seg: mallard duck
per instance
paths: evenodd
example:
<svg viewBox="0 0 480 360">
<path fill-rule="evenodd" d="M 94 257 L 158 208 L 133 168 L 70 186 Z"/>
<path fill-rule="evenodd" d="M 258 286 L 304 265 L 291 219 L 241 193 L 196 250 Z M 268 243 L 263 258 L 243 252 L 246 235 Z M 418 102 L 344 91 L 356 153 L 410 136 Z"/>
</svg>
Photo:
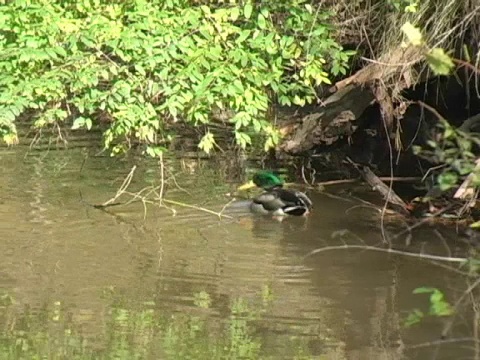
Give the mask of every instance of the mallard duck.
<svg viewBox="0 0 480 360">
<path fill-rule="evenodd" d="M 251 181 L 239 187 L 238 190 L 245 190 L 256 186 L 265 190 L 263 193 L 255 197 L 250 205 L 250 210 L 255 213 L 266 214 L 270 214 L 276 216 L 283 216 L 287 215 L 300 216 L 307 215 L 313 206 L 312 202 L 303 192 L 292 190 L 283 189 L 283 181 L 271 171 L 260 171 L 255 173 Z"/>
</svg>

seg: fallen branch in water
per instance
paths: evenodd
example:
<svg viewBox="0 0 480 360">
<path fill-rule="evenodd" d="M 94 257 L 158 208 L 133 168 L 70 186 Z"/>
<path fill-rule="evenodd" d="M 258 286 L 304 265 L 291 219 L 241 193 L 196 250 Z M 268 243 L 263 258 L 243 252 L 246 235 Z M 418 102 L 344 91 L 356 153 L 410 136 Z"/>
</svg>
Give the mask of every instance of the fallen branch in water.
<svg viewBox="0 0 480 360">
<path fill-rule="evenodd" d="M 379 177 L 377 178 L 383 181 L 404 182 L 412 182 L 419 181 L 423 178 L 419 177 Z M 358 182 L 361 180 L 359 179 L 341 179 L 337 180 L 332 180 L 320 182 L 316 183 L 316 185 L 321 186 L 335 185 L 349 183 L 353 183 Z"/>
<path fill-rule="evenodd" d="M 414 345 L 406 346 L 406 349 L 417 349 L 421 348 L 434 346 L 439 345 L 456 343 L 461 342 L 465 342 L 480 343 L 480 341 L 472 337 L 466 337 L 462 338 L 444 339 L 443 339 L 427 342 Z"/>
<path fill-rule="evenodd" d="M 121 205 L 125 203 L 118 202 L 114 202 L 124 194 L 126 190 L 129 186 L 132 180 L 133 176 L 134 173 L 136 169 L 136 165 L 134 165 L 118 190 L 114 197 L 110 199 L 102 204 L 97 204 L 91 205 L 95 208 L 99 209 L 103 209 L 108 207 Z"/>
<path fill-rule="evenodd" d="M 361 167 L 349 158 L 347 158 L 348 162 L 356 169 L 367 183 L 374 189 L 383 195 L 384 199 L 393 206 L 395 210 L 404 215 L 409 215 L 408 207 L 406 203 L 395 193 L 391 187 L 389 187 L 384 183 L 366 166 Z"/>
<path fill-rule="evenodd" d="M 201 211 L 214 215 L 218 216 L 220 218 L 224 217 L 227 218 L 232 219 L 232 217 L 231 216 L 222 214 L 223 210 L 219 212 L 216 212 L 212 210 L 202 207 L 197 206 L 172 200 L 165 199 L 161 200 L 166 203 L 183 207 Z M 227 205 L 225 206 L 228 206 L 228 202 Z"/>
<path fill-rule="evenodd" d="M 202 207 L 173 200 L 165 199 L 166 184 L 165 177 L 165 169 L 162 156 L 160 155 L 159 161 L 160 169 L 160 185 L 156 186 L 149 186 L 142 189 L 135 193 L 129 192 L 127 190 L 131 183 L 135 171 L 137 167 L 133 166 L 129 173 L 116 193 L 114 197 L 101 204 L 96 204 L 90 205 L 95 208 L 104 210 L 107 207 L 123 205 L 128 205 L 132 203 L 141 201 L 144 207 L 144 216 L 146 216 L 147 208 L 147 204 L 155 205 L 171 210 L 174 217 L 176 214 L 176 210 L 166 205 L 167 204 L 175 205 L 196 210 L 205 212 L 209 214 L 215 215 L 220 218 L 225 218 L 232 219 L 231 216 L 223 214 L 224 210 L 232 201 L 231 200 L 218 212 Z M 117 202 L 115 201 L 123 195 L 127 195 L 132 197 L 128 201 L 122 202 Z M 154 195 L 154 199 L 148 199 L 153 195 Z"/>
<path fill-rule="evenodd" d="M 447 257 L 434 255 L 424 254 L 419 254 L 407 252 L 390 248 L 382 248 L 373 246 L 365 245 L 349 245 L 345 244 L 343 245 L 332 246 L 328 246 L 318 249 L 314 250 L 304 256 L 304 259 L 313 255 L 324 252 L 338 250 L 352 249 L 356 249 L 374 251 L 388 253 L 405 256 L 431 260 L 441 261 L 446 262 L 463 263 L 469 260 L 465 258 L 455 257 Z"/>
</svg>

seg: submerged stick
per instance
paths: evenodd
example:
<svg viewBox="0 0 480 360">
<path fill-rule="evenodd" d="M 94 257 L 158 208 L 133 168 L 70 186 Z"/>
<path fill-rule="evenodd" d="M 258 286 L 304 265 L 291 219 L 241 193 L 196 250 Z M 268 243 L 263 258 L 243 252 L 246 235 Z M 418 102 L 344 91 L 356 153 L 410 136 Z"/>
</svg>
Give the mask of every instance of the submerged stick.
<svg viewBox="0 0 480 360">
<path fill-rule="evenodd" d="M 221 212 L 216 212 L 212 210 L 194 205 L 189 204 L 177 201 L 165 199 L 162 200 L 162 201 L 169 204 L 176 205 L 197 210 L 201 211 L 218 216 L 219 218 L 226 217 L 224 218 L 234 219 L 231 216 L 222 214 L 222 213 L 224 209 L 223 208 Z M 224 207 L 228 206 L 228 204 Z"/>
</svg>

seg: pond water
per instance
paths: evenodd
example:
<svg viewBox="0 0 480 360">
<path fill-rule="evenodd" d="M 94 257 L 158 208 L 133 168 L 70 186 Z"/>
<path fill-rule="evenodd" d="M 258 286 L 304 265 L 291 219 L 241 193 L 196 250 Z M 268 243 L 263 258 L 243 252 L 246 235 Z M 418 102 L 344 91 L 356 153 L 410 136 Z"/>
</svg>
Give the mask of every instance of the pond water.
<svg viewBox="0 0 480 360">
<path fill-rule="evenodd" d="M 378 244 L 382 239 L 378 214 L 360 206 L 343 189 L 335 190 L 336 196 L 310 191 L 315 207 L 309 218 L 290 218 L 281 222 L 227 209 L 228 218 L 222 218 L 194 208 L 164 203 L 175 210 L 139 202 L 98 210 L 86 204 L 101 203 L 113 197 L 134 164 L 139 164 L 128 191 L 134 192 L 158 182 L 161 171 L 155 162 L 139 162 L 137 158 L 115 159 L 105 156 L 85 156 L 87 151 L 79 149 L 37 152 L 18 147 L 0 150 L 0 359 L 404 359 L 451 359 L 470 358 L 477 351 L 471 342 L 455 342 L 439 345 L 425 343 L 438 341 L 446 318 L 428 317 L 410 328 L 403 325 L 407 316 L 415 307 L 428 312 L 428 295 L 412 295 L 413 289 L 424 286 L 439 287 L 453 304 L 466 287 L 464 278 L 454 272 L 417 258 L 350 249 L 327 251 L 306 257 L 313 249 L 344 244 Z M 231 199 L 229 195 L 239 183 L 243 169 L 231 159 L 198 160 L 172 157 L 165 160 L 165 198 L 219 212 Z M 464 250 L 454 237 L 446 234 L 444 243 L 427 227 L 413 234 L 410 249 L 445 255 L 447 249 L 459 252 Z M 452 329 L 452 338 L 472 336 L 472 315 L 466 310 L 456 320 Z M 387 225 L 386 232 L 398 231 L 394 225 Z M 131 197 L 125 196 L 117 201 L 128 201 Z"/>
</svg>

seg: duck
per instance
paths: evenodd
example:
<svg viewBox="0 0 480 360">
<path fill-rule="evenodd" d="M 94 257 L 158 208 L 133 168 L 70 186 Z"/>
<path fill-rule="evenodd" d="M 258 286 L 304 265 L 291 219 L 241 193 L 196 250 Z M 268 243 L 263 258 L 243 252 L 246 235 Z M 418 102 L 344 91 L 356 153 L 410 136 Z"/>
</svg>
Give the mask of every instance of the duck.
<svg viewBox="0 0 480 360">
<path fill-rule="evenodd" d="M 284 182 L 272 171 L 263 170 L 255 173 L 252 180 L 237 188 L 240 191 L 247 190 L 255 187 L 262 188 L 264 192 L 253 198 L 250 207 L 250 212 L 266 215 L 281 216 L 281 217 L 289 215 L 294 216 L 304 216 L 308 215 L 313 207 L 312 201 L 302 192 L 283 188 Z"/>
</svg>

